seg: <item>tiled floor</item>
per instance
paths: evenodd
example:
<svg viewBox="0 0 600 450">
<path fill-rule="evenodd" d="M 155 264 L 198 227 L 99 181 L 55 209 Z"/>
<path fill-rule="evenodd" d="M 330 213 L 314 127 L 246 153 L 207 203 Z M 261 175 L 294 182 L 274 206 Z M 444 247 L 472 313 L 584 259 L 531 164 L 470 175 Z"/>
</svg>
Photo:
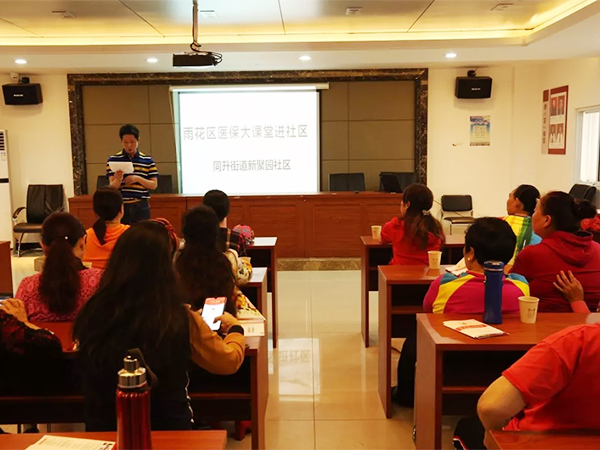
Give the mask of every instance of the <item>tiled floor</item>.
<svg viewBox="0 0 600 450">
<path fill-rule="evenodd" d="M 396 407 L 392 419 L 386 419 L 377 393 L 377 293 L 371 293 L 371 348 L 365 349 L 360 336 L 360 273 L 356 271 L 321 271 L 317 272 L 279 272 L 279 325 L 280 333 L 279 348 L 269 354 L 270 392 L 266 420 L 266 443 L 268 449 L 413 449 L 412 436 L 413 410 Z M 32 273 L 33 257 L 25 257 L 13 261 L 15 287 L 22 277 Z M 445 418 L 444 446 L 451 449 L 450 432 L 455 422 L 454 418 Z M 250 435 L 242 441 L 228 440 L 228 449 L 250 449 Z M 393 347 L 401 348 L 403 340 L 396 340 Z M 393 359 L 397 361 L 398 353 L 393 351 Z"/>
</svg>

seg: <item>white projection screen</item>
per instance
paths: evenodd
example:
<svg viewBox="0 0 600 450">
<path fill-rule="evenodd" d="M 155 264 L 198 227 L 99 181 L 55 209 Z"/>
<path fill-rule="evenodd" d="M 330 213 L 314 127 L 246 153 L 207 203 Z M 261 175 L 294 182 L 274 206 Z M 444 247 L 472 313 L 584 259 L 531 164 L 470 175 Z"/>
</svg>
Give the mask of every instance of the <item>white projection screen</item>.
<svg viewBox="0 0 600 450">
<path fill-rule="evenodd" d="M 228 86 L 172 88 L 175 114 L 181 194 L 202 194 L 211 189 L 219 189 L 231 195 L 297 194 L 318 192 L 320 175 L 319 89 L 321 85 L 281 85 L 277 86 Z"/>
</svg>

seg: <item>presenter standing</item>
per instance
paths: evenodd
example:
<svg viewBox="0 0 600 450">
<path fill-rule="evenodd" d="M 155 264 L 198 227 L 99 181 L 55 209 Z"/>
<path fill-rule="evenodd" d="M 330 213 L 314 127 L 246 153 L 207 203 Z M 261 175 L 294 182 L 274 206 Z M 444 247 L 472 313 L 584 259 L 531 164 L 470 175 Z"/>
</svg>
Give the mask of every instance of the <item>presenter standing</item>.
<svg viewBox="0 0 600 450">
<path fill-rule="evenodd" d="M 107 176 L 110 182 L 110 187 L 120 190 L 123 198 L 124 208 L 124 214 L 121 223 L 130 225 L 139 221 L 150 219 L 149 191 L 157 188 L 158 171 L 152 157 L 139 152 L 138 148 L 139 142 L 139 131 L 137 127 L 127 123 L 121 127 L 119 133 L 123 150 L 115 155 L 109 157 L 107 164 Z M 133 174 L 126 174 L 121 170 L 113 171 L 109 164 L 113 162 L 131 162 L 133 166 Z"/>
</svg>

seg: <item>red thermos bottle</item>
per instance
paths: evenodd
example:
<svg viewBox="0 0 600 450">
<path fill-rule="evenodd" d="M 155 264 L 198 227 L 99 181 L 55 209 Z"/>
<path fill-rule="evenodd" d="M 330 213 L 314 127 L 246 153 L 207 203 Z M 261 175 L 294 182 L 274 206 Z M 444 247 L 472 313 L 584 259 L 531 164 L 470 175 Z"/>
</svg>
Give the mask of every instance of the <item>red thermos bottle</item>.
<svg viewBox="0 0 600 450">
<path fill-rule="evenodd" d="M 117 450 L 126 450 L 140 449 L 141 450 L 152 449 L 151 440 L 150 395 L 150 389 L 146 380 L 146 369 L 140 366 L 139 361 L 128 355 L 124 360 L 124 369 L 120 370 L 116 396 L 117 430 Z"/>
</svg>

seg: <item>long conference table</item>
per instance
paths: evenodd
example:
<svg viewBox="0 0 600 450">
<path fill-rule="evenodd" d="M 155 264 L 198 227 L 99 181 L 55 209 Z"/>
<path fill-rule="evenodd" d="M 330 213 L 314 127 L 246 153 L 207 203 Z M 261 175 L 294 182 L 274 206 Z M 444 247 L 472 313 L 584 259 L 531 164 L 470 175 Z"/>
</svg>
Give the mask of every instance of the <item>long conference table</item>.
<svg viewBox="0 0 600 450">
<path fill-rule="evenodd" d="M 324 192 L 313 194 L 291 195 L 243 196 L 230 196 L 231 207 L 228 222 L 229 226 L 244 224 L 251 226 L 257 236 L 277 236 L 278 256 L 283 257 L 359 257 L 361 253 L 360 243 L 357 236 L 370 234 L 372 225 L 382 225 L 399 213 L 402 194 L 374 192 Z M 150 200 L 152 217 L 163 217 L 169 220 L 180 235 L 181 229 L 181 219 L 187 210 L 202 203 L 202 195 L 168 194 L 153 194 Z M 92 204 L 92 195 L 83 195 L 68 199 L 70 212 L 80 218 L 86 228 L 90 227 L 95 220 Z"/>
</svg>

